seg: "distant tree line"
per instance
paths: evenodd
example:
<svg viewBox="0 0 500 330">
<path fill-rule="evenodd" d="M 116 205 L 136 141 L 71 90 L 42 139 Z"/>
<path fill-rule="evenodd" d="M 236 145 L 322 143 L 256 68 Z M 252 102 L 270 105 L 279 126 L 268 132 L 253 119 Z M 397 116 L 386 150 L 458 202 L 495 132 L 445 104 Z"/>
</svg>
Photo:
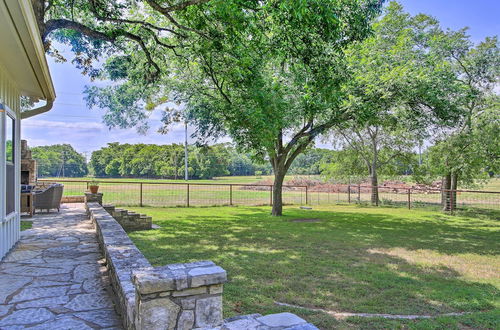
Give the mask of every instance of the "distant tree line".
<svg viewBox="0 0 500 330">
<path fill-rule="evenodd" d="M 56 144 L 58 145 L 42 146 L 31 148 L 33 159 L 37 159 L 38 175 L 40 177 L 82 177 L 88 175 L 88 169 L 85 156 L 79 153 L 69 144 Z"/>
<path fill-rule="evenodd" d="M 33 157 L 38 162 L 38 177 L 81 177 L 89 175 L 97 177 L 110 178 L 151 178 L 184 179 L 184 146 L 180 144 L 161 145 L 151 144 L 122 144 L 115 142 L 93 152 L 87 165 L 85 156 L 80 154 L 69 144 L 45 146 L 32 148 Z M 256 160 L 250 154 L 239 152 L 231 142 L 212 145 L 201 146 L 191 145 L 188 149 L 188 171 L 190 179 L 210 179 L 221 176 L 250 176 L 273 175 L 272 166 L 267 162 L 261 163 Z M 311 147 L 297 157 L 289 169 L 289 175 L 322 175 L 329 179 L 340 180 L 357 177 L 366 177 L 363 160 L 357 153 L 350 149 L 334 150 Z M 408 152 L 403 155 L 386 160 L 387 164 L 381 174 L 385 176 L 393 176 L 414 174 L 414 170 L 418 165 L 418 154 Z"/>
<path fill-rule="evenodd" d="M 184 178 L 184 146 L 180 144 L 163 145 L 147 144 L 131 144 L 109 143 L 107 146 L 93 152 L 89 164 L 90 172 L 97 177 L 136 177 L 180 179 Z M 219 176 L 272 175 L 272 167 L 268 162 L 262 163 L 255 161 L 250 154 L 240 153 L 232 144 L 227 143 L 207 146 L 188 146 L 188 169 L 189 177 L 193 179 L 209 179 Z M 334 152 L 332 150 L 313 148 L 299 156 L 290 169 L 290 174 L 321 174 L 321 164 L 331 158 Z"/>
</svg>

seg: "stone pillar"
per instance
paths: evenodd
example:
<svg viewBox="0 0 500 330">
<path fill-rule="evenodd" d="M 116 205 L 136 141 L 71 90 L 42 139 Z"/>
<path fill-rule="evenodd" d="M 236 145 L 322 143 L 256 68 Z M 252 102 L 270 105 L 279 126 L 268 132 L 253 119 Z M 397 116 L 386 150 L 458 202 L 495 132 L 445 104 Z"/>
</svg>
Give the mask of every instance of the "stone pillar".
<svg viewBox="0 0 500 330">
<path fill-rule="evenodd" d="M 85 204 L 93 202 L 96 202 L 102 206 L 102 199 L 103 195 L 104 194 L 100 193 L 93 194 L 89 192 L 85 192 Z"/>
<path fill-rule="evenodd" d="M 223 285 L 227 280 L 226 271 L 209 260 L 191 263 L 173 264 L 161 267 L 150 268 L 133 271 L 132 278 L 136 290 L 135 319 L 135 328 L 140 330 L 153 329 L 186 329 L 215 327 L 222 324 L 222 297 Z"/>
</svg>

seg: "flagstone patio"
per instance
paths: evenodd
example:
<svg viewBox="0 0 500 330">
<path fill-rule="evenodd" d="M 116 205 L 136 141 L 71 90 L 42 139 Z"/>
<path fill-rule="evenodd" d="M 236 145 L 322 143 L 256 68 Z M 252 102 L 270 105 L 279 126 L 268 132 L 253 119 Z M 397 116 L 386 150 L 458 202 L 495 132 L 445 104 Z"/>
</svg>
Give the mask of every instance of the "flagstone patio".
<svg viewBox="0 0 500 330">
<path fill-rule="evenodd" d="M 96 234 L 91 222 L 86 215 L 83 204 L 65 204 L 60 213 L 40 214 L 33 217 L 33 228 L 23 232 L 21 240 L 0 264 L 0 330 L 20 329 L 121 329 L 121 322 L 114 310 L 114 305 L 103 262 L 96 238 Z"/>
</svg>

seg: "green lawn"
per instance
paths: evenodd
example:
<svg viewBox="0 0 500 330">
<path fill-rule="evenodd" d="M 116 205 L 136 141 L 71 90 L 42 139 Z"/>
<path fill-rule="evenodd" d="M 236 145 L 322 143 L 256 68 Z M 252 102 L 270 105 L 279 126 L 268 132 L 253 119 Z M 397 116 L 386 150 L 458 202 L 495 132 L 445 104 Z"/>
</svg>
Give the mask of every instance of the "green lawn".
<svg viewBox="0 0 500 330">
<path fill-rule="evenodd" d="M 21 221 L 21 231 L 28 230 L 26 229 L 31 229 L 32 227 L 32 221 Z"/>
<path fill-rule="evenodd" d="M 388 208 L 377 208 L 346 205 L 331 207 L 317 207 L 313 210 L 301 210 L 296 207 L 286 207 L 284 217 L 272 218 L 268 207 L 157 208 L 134 208 L 137 212 L 149 214 L 162 229 L 129 233 L 139 248 L 154 265 L 210 259 L 228 271 L 229 281 L 225 286 L 224 301 L 224 316 L 229 317 L 237 314 L 258 313 L 266 314 L 284 311 L 294 312 L 323 329 L 342 328 L 499 328 L 500 266 L 500 232 L 498 212 L 486 213 L 479 217 L 446 215 L 437 212 Z M 294 308 L 276 306 L 275 301 L 307 307 L 314 307 L 332 311 L 401 314 L 436 314 L 454 312 L 472 312 L 463 316 L 414 321 L 357 318 L 337 319 L 323 312 L 312 312 Z M 318 222 L 292 222 L 303 218 L 320 220 Z"/>
</svg>

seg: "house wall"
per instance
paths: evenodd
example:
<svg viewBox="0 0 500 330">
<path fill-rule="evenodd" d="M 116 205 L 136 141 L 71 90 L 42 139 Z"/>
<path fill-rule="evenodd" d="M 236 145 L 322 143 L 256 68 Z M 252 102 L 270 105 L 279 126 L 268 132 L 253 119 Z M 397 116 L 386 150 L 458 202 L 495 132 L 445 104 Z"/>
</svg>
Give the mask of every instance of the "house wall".
<svg viewBox="0 0 500 330">
<path fill-rule="evenodd" d="M 8 218 L 5 217 L 5 167 L 4 157 L 0 157 L 3 161 L 0 167 L 0 196 L 0 261 L 20 238 L 20 215 L 19 211 L 20 203 L 19 199 L 20 193 L 19 188 L 20 176 L 19 172 L 20 156 L 20 95 L 19 91 L 0 63 L 0 103 L 10 108 L 17 116 L 15 129 L 16 133 L 15 166 L 17 176 L 16 179 L 16 213 L 12 216 Z M 5 147 L 4 143 L 0 143 L 0 155 L 5 156 Z M 4 134 L 3 128 L 0 128 L 1 134 Z"/>
</svg>

